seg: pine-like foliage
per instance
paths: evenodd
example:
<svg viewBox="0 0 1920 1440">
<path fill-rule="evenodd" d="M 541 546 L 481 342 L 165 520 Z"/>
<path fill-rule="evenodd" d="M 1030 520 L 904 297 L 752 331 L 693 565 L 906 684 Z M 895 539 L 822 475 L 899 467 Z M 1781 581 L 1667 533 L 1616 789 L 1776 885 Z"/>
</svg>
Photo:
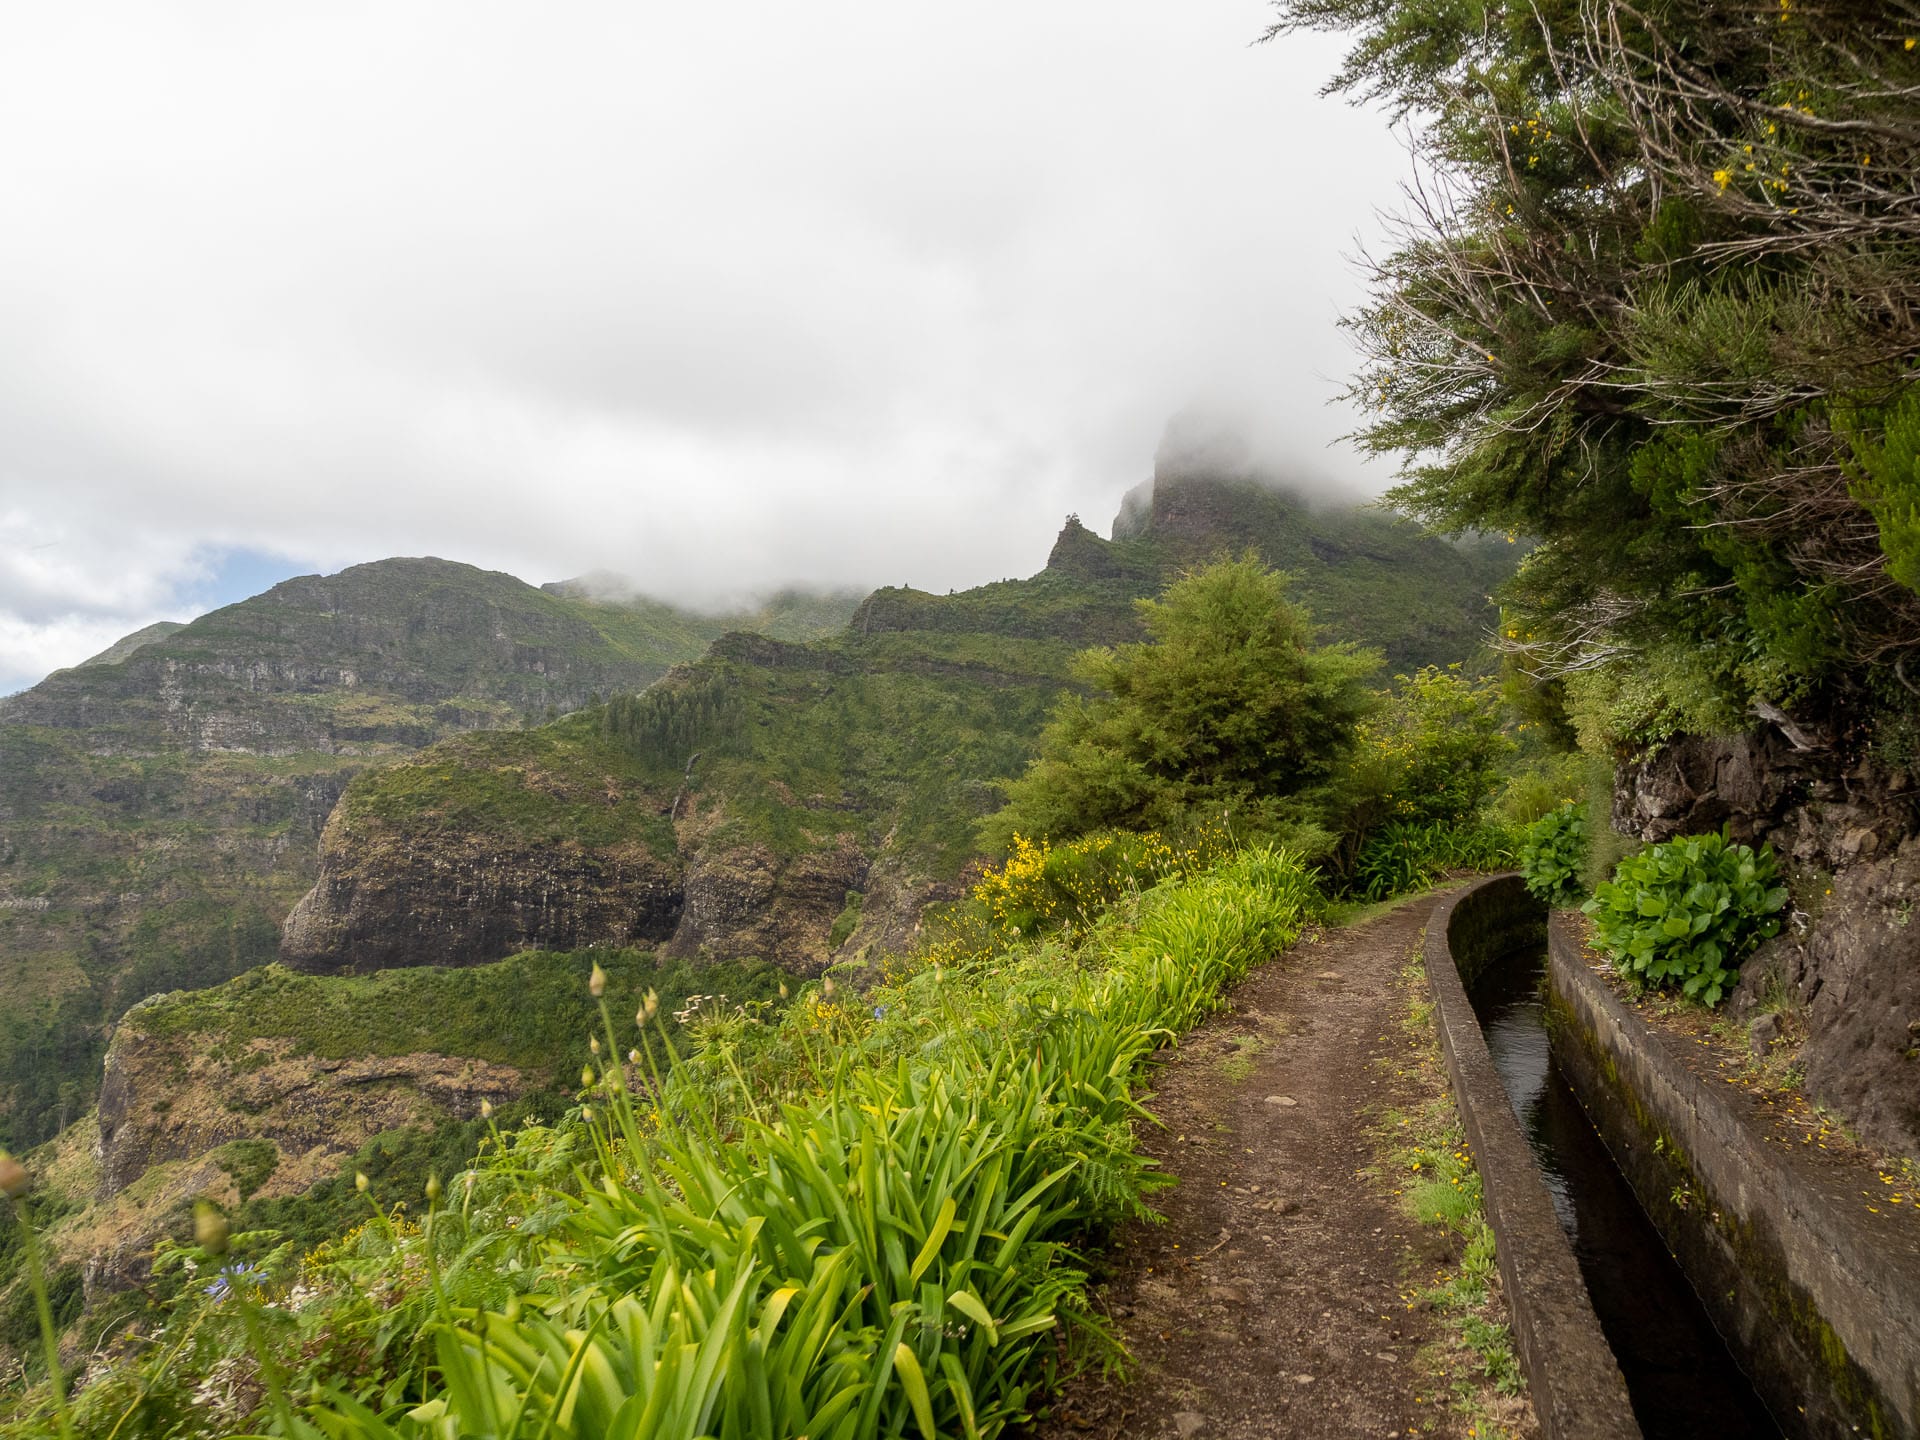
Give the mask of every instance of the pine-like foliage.
<svg viewBox="0 0 1920 1440">
<path fill-rule="evenodd" d="M 1756 702 L 1830 710 L 1875 693 L 1889 699 L 1898 658 L 1920 645 L 1920 528 L 1913 387 L 1920 341 L 1920 6 L 1799 0 L 1735 7 L 1697 0 L 1638 7 L 1601 0 L 1533 4 L 1282 0 L 1275 35 L 1302 29 L 1348 30 L 1356 42 L 1333 88 L 1384 101 L 1412 125 L 1423 173 L 1396 251 L 1372 264 L 1374 298 L 1352 321 L 1367 357 L 1354 392 L 1372 410 L 1363 443 L 1410 458 L 1395 499 L 1441 527 L 1496 529 L 1540 538 L 1512 592 L 1505 643 L 1539 684 L 1640 688 L 1609 741 L 1646 740 L 1648 730 L 1736 725 Z"/>
<path fill-rule="evenodd" d="M 1014 835 L 1061 840 L 1103 828 L 1185 829 L 1203 821 L 1240 817 L 1257 828 L 1297 831 L 1322 819 L 1313 796 L 1333 778 L 1356 741 L 1356 724 L 1374 703 L 1365 683 L 1380 664 L 1377 653 L 1346 644 L 1317 646 L 1306 615 L 1286 600 L 1286 578 L 1250 557 L 1219 562 L 1174 582 L 1161 600 L 1139 602 L 1149 641 L 1086 652 L 1077 661 L 1078 676 L 1097 691 L 1093 699 L 1067 698 L 1041 737 L 1039 757 L 1008 788 L 1008 805 L 986 823 L 988 843 L 1004 847 Z"/>
</svg>

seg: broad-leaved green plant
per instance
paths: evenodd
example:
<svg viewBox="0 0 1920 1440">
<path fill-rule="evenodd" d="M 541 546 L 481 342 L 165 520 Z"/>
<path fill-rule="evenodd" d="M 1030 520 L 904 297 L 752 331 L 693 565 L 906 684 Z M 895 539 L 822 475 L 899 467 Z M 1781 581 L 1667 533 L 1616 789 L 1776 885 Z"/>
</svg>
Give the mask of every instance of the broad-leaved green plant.
<svg viewBox="0 0 1920 1440">
<path fill-rule="evenodd" d="M 1760 941 L 1777 933 L 1787 898 L 1771 848 L 1735 844 L 1723 833 L 1677 838 L 1622 859 L 1611 882 L 1603 883 L 1583 908 L 1593 919 L 1595 943 L 1632 979 L 1646 986 L 1676 989 L 1708 1006 L 1716 1005 L 1731 986 L 1739 963 Z"/>
</svg>

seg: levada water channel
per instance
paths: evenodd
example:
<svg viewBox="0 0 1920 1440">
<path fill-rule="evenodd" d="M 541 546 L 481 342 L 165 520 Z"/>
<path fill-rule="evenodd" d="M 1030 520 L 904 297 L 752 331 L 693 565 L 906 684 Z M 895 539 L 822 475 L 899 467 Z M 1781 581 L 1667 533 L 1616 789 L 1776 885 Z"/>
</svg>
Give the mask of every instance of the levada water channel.
<svg viewBox="0 0 1920 1440">
<path fill-rule="evenodd" d="M 1626 1381 L 1634 1416 L 1648 1440 L 1777 1440 L 1783 1433 L 1736 1364 L 1695 1293 L 1611 1159 L 1551 1054 L 1543 997 L 1546 947 L 1542 943 L 1488 964 L 1467 988 L 1496 1070 L 1521 1123 L 1562 1226 L 1567 1233 L 1602 1327 Z"/>
</svg>

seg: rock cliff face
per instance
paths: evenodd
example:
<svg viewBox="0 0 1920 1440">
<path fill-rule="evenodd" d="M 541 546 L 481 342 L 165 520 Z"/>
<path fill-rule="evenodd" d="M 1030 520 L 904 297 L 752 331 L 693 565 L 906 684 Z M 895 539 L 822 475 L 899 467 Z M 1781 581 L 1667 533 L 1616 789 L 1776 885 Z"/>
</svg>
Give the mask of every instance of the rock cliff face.
<svg viewBox="0 0 1920 1440">
<path fill-rule="evenodd" d="M 576 845 L 505 847 L 487 838 L 450 839 L 428 853 L 383 841 L 355 850 L 351 834 L 330 830 L 322 839 L 320 876 L 285 921 L 280 957 L 295 969 L 318 973 L 353 973 L 414 964 L 462 965 L 481 963 L 527 948 L 580 949 L 598 946 L 653 946 L 674 935 L 683 903 L 681 876 L 673 858 L 659 859 L 639 843 L 592 849 Z"/>
<path fill-rule="evenodd" d="M 1296 591 L 1333 637 L 1380 644 L 1397 667 L 1468 656 L 1493 616 L 1486 595 L 1513 564 L 1509 547 L 1452 546 L 1384 513 L 1310 504 L 1247 476 L 1197 473 L 1185 461 L 1157 479 L 1132 538 L 1105 541 L 1070 517 L 1040 574 L 943 596 L 900 587 L 878 590 L 859 607 L 844 635 L 807 644 L 729 633 L 641 699 L 509 739 L 450 742 L 349 789 L 322 842 L 319 881 L 287 919 L 281 955 L 297 969 L 329 970 L 488 962 L 516 948 L 658 943 L 667 956 L 764 959 L 799 974 L 910 938 L 926 903 L 958 895 L 976 821 L 998 805 L 998 782 L 1020 771 L 1051 705 L 1069 685 L 1073 651 L 1139 637 L 1136 605 L 1187 566 L 1250 547 L 1296 575 Z"/>
<path fill-rule="evenodd" d="M 750 957 L 768 959 L 800 975 L 811 975 L 825 968 L 832 957 L 829 944 L 831 926 L 847 904 L 847 894 L 864 886 L 871 862 L 849 836 L 838 844 L 784 858 L 762 843 L 733 847 L 702 845 L 694 850 L 686 873 L 681 919 L 665 950 L 668 955 L 730 960 Z"/>
<path fill-rule="evenodd" d="M 704 617 L 646 600 L 597 601 L 590 585 L 539 590 L 512 577 L 435 559 L 385 561 L 291 581 L 186 625 L 158 624 L 0 704 L 0 1014 L 0 1143 L 23 1148 L 77 1117 L 90 1101 L 109 1024 L 129 1005 L 154 992 L 210 985 L 275 957 L 282 920 L 315 879 L 322 826 L 351 779 L 453 735 L 540 721 L 606 694 L 638 691 L 678 662 L 694 659 L 730 623 L 765 624 L 791 636 L 839 629 L 852 609 L 851 597 L 786 595 L 746 617 Z M 511 867 L 483 876 L 434 922 L 453 937 L 473 915 L 488 944 L 515 944 L 522 933 L 556 928 L 546 880 L 514 881 Z M 640 894 L 657 879 L 616 851 L 574 856 L 586 873 L 554 882 L 606 891 L 608 875 Z M 666 922 L 586 915 L 573 931 L 581 937 L 671 934 Z"/>
<path fill-rule="evenodd" d="M 430 1052 L 342 1059 L 306 1055 L 285 1039 L 255 1039 L 236 1046 L 226 1036 L 199 1032 L 157 1033 L 140 1024 L 137 1010 L 108 1049 L 93 1145 L 93 1200 L 71 1222 L 78 1231 L 55 1236 L 60 1247 L 84 1262 L 83 1283 L 89 1304 L 141 1282 L 150 1274 L 154 1242 L 173 1231 L 186 1204 L 207 1195 L 233 1208 L 240 1199 L 228 1155 L 244 1141 L 257 1168 L 246 1191 L 267 1200 L 295 1196 L 337 1172 L 342 1161 L 375 1137 L 475 1116 L 483 1101 L 500 1106 L 533 1088 L 528 1075 L 513 1066 Z M 264 1164 L 258 1159 L 262 1142 L 269 1148 Z"/>
<path fill-rule="evenodd" d="M 1747 961 L 1731 1004 L 1735 1014 L 1747 1014 L 1783 996 L 1804 1013 L 1807 1037 L 1800 1054 L 1809 1093 L 1844 1116 L 1865 1140 L 1920 1158 L 1920 923 L 1920 788 L 1906 771 L 1890 769 L 1821 736 L 1789 735 L 1773 725 L 1740 737 L 1689 737 L 1621 770 L 1615 798 L 1614 828 L 1652 842 L 1727 826 L 1740 841 L 1771 844 L 1793 874 L 1799 905 L 1784 930 Z"/>
<path fill-rule="evenodd" d="M 235 1140 L 267 1140 L 304 1175 L 325 1171 L 325 1162 L 354 1153 L 366 1140 L 381 1132 L 476 1115 L 483 1100 L 500 1105 L 527 1089 L 527 1078 L 514 1067 L 426 1052 L 390 1057 L 327 1059 L 292 1054 L 286 1042 L 256 1038 L 230 1059 L 216 1037 L 192 1034 L 157 1037 L 134 1026 L 123 1027 L 108 1050 L 99 1107 L 100 1199 L 109 1199 L 159 1164 L 197 1159 Z"/>
</svg>

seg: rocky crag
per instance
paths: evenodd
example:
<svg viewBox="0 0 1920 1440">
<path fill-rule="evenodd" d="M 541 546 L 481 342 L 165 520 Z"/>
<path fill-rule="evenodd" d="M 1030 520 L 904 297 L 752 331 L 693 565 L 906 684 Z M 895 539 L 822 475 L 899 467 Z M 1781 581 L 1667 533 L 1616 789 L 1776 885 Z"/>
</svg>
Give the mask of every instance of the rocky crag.
<svg viewBox="0 0 1920 1440">
<path fill-rule="evenodd" d="M 368 1172 L 375 1200 L 415 1202 L 426 1176 L 465 1165 L 488 1126 L 556 1116 L 568 1106 L 600 1018 L 587 981 L 597 963 L 605 976 L 605 997 L 618 1013 L 630 1013 L 650 990 L 662 999 L 662 1031 L 702 993 L 723 989 L 737 1002 L 771 1001 L 780 979 L 771 966 L 676 965 L 644 950 L 601 948 L 589 953 L 525 952 L 495 964 L 460 970 L 412 967 L 357 977 L 299 975 L 269 964 L 217 986 L 153 997 L 131 1008 L 114 1029 L 97 1110 L 30 1157 L 47 1190 L 59 1199 L 47 1238 L 54 1265 L 81 1278 L 90 1302 L 143 1279 L 156 1239 L 190 1234 L 192 1201 L 211 1195 L 244 1227 L 265 1226 L 307 1244 L 363 1218 L 367 1204 L 350 1177 Z"/>
<path fill-rule="evenodd" d="M 429 558 L 360 565 L 331 576 L 304 576 L 185 625 L 158 624 L 19 695 L 0 699 L 0 1005 L 11 1021 L 0 1033 L 0 1144 L 27 1145 L 75 1119 L 91 1101 L 108 1025 L 129 1005 L 153 992 L 211 984 L 274 958 L 285 914 L 314 881 L 316 840 L 350 779 L 461 732 L 538 723 L 610 695 L 640 689 L 732 627 L 753 624 L 796 638 L 840 628 L 855 597 L 785 596 L 757 614 L 706 618 L 634 598 L 595 600 L 604 587 L 577 584 L 538 589 L 509 576 Z"/>
<path fill-rule="evenodd" d="M 1911 747 L 1806 728 L 1784 717 L 1734 737 L 1687 737 L 1620 768 L 1612 821 L 1619 832 L 1652 842 L 1726 827 L 1738 841 L 1771 844 L 1791 874 L 1797 906 L 1781 933 L 1748 959 L 1729 1007 L 1739 1017 L 1785 1008 L 1805 1025 L 1799 1060 L 1809 1094 L 1838 1113 L 1868 1143 L 1920 1159 L 1920 923 L 1920 784 Z"/>
<path fill-rule="evenodd" d="M 1250 548 L 1295 576 L 1295 591 L 1332 637 L 1379 645 L 1395 670 L 1470 658 L 1494 619 L 1488 595 L 1513 567 L 1505 543 L 1449 544 L 1381 511 L 1316 505 L 1246 474 L 1195 473 L 1170 464 L 1126 504 L 1110 541 L 1070 517 L 1040 574 L 943 597 L 902 587 L 875 591 L 840 636 L 799 645 L 734 634 L 635 701 L 602 706 L 525 734 L 466 737 L 355 783 L 344 795 L 321 837 L 319 878 L 288 919 L 280 952 L 289 965 L 312 972 L 355 972 L 395 965 L 484 963 L 525 945 L 655 944 L 669 956 L 760 957 L 802 974 L 909 938 L 926 903 L 959 893 L 978 820 L 999 802 L 998 782 L 1020 770 L 1079 649 L 1137 637 L 1136 600 L 1158 593 L 1182 568 Z"/>
</svg>

